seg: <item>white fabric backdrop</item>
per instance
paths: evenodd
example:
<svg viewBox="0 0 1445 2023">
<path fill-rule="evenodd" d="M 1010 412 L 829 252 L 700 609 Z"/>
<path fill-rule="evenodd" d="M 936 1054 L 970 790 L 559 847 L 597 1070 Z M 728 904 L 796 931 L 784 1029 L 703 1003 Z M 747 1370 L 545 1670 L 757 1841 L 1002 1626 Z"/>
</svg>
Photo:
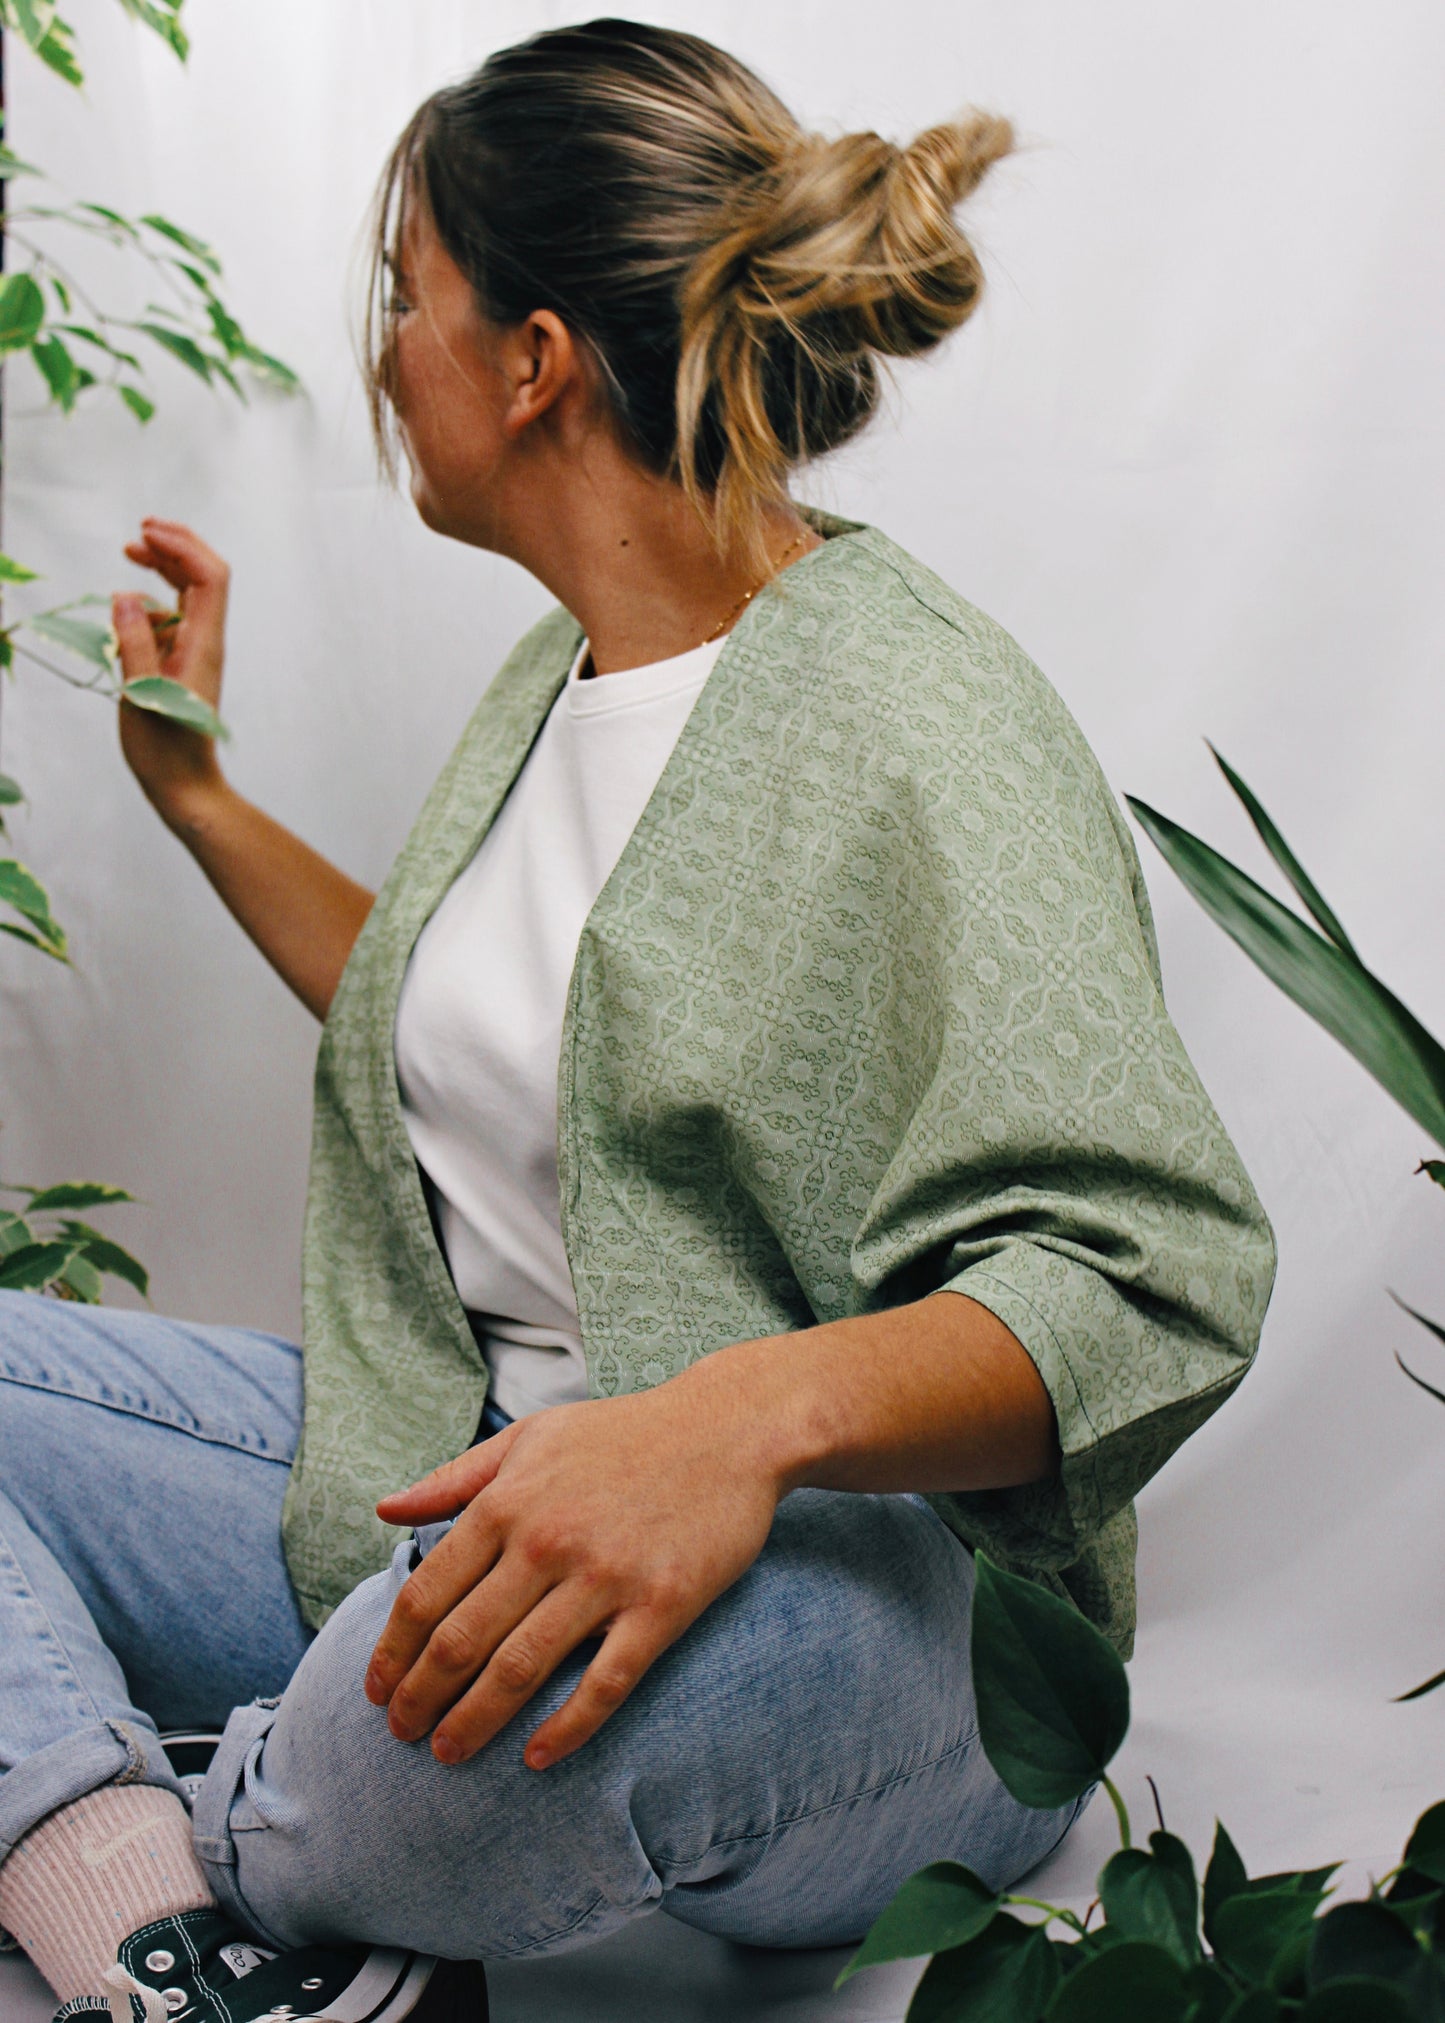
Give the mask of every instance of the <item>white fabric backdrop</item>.
<svg viewBox="0 0 1445 2023">
<path fill-rule="evenodd" d="M 1256 787 L 1373 963 L 1427 1022 L 1445 1028 L 1440 555 L 1445 529 L 1445 403 L 1442 386 L 1445 19 L 1432 1 L 1228 0 L 1204 12 L 1128 0 L 900 0 L 882 15 L 851 0 L 677 2 L 633 11 L 713 36 L 756 65 L 809 121 L 908 134 L 967 100 L 1011 114 L 1029 143 L 972 204 L 991 287 L 982 312 L 937 362 L 905 372 L 889 413 L 863 444 L 808 478 L 805 495 L 883 526 L 1014 631 L 1073 707 L 1112 779 L 1260 867 L 1261 855 L 1200 740 L 1207 734 Z M 104 0 L 74 0 L 93 76 L 84 104 L 14 57 L 14 145 L 60 165 L 78 194 L 172 213 L 220 247 L 237 311 L 306 378 L 306 404 L 260 398 L 243 414 L 160 368 L 161 414 L 145 433 L 106 405 L 55 424 L 26 362 L 9 373 L 6 546 L 45 571 L 56 596 L 134 581 L 117 550 L 143 510 L 191 519 L 235 565 L 228 700 L 237 784 L 363 878 L 379 878 L 476 696 L 545 595 L 511 566 L 440 542 L 375 487 L 344 321 L 347 257 L 378 161 L 418 97 L 501 43 L 574 16 L 541 1 L 188 0 L 196 48 L 188 75 Z M 1354 1855 L 1383 1869 L 1418 1809 L 1445 1791 L 1445 1698 L 1392 1708 L 1388 1697 L 1445 1662 L 1445 1416 L 1394 1370 L 1393 1349 L 1445 1368 L 1384 1288 L 1445 1317 L 1445 1201 L 1413 1171 L 1422 1135 L 1207 922 L 1144 843 L 1174 1017 L 1275 1221 L 1283 1263 L 1257 1372 L 1143 1499 L 1142 1631 L 1124 1781 L 1138 1811 L 1152 1768 L 1174 1825 L 1202 1843 L 1218 1810 L 1258 1866 Z M 0 957 L 0 1145 L 7 1177 L 105 1176 L 145 1197 L 122 1227 L 153 1265 L 160 1308 L 293 1330 L 314 1029 L 239 937 L 121 770 L 106 709 L 28 675 L 6 700 L 5 759 L 34 797 L 19 830 L 73 936 L 74 976 L 16 952 Z M 1096 1810 L 1054 1866 L 1057 1887 L 1085 1897 L 1110 1826 Z"/>
</svg>

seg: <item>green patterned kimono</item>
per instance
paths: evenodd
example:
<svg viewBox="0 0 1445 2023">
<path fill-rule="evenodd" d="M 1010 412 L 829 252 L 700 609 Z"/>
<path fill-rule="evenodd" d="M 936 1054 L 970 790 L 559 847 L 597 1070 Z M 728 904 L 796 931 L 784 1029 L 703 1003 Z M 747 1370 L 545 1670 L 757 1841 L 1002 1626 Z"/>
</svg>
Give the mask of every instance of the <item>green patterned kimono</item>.
<svg viewBox="0 0 1445 2023">
<path fill-rule="evenodd" d="M 1134 1494 L 1240 1381 L 1255 1349 L 1274 1274 L 1274 1239 L 1260 1203 L 1166 1013 L 1148 898 L 1131 838 L 1091 751 L 1051 686 L 1005 633 L 874 528 L 813 513 L 826 542 L 760 592 L 729 636 L 663 774 L 584 928 L 569 991 L 559 1074 L 560 1209 L 593 1396 L 657 1385 L 715 1348 L 958 1289 L 993 1311 L 1029 1350 L 1055 1402 L 1063 1459 L 1057 1480 L 1007 1491 L 935 1494 L 928 1500 L 960 1538 L 1067 1595 L 1126 1652 L 1134 1629 Z M 342 977 L 320 1046 L 305 1250 L 305 1425 L 284 1515 L 288 1561 L 308 1619 L 317 1623 L 390 1553 L 372 1503 L 466 1447 L 475 1438 L 488 1375 L 440 1253 L 400 1110 L 392 1034 L 403 972 L 419 932 L 492 823 L 564 680 L 582 634 L 560 608 L 522 639 L 486 692 L 379 896 Z"/>
</svg>

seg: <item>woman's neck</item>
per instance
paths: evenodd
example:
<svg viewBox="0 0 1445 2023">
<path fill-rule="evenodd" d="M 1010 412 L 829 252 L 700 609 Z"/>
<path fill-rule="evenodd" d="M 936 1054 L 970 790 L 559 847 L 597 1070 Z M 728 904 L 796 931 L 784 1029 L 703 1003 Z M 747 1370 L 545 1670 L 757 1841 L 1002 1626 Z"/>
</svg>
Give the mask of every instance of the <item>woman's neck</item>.
<svg viewBox="0 0 1445 2023">
<path fill-rule="evenodd" d="M 601 452 L 548 495 L 535 485 L 527 489 L 538 505 L 511 529 L 505 551 L 537 577 L 580 622 L 589 641 L 593 671 L 604 674 L 671 658 L 730 628 L 762 583 L 823 543 L 821 538 L 788 502 L 769 512 L 765 520 L 768 572 L 719 559 L 709 534 L 678 485 L 649 474 L 620 452 Z"/>
</svg>

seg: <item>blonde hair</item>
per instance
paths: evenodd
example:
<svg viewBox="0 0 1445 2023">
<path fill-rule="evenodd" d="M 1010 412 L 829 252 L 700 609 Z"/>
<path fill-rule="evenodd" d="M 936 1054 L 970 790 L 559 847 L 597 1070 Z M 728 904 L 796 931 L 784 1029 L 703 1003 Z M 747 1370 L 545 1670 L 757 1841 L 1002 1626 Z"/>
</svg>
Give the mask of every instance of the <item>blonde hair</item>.
<svg viewBox="0 0 1445 2023">
<path fill-rule="evenodd" d="M 868 131 L 831 139 L 805 132 L 774 93 L 743 64 L 698 36 L 629 22 L 604 20 L 541 34 L 492 56 L 468 80 L 437 92 L 419 108 L 395 146 L 378 185 L 363 355 L 373 423 L 384 463 L 394 469 L 387 277 L 397 259 L 408 197 L 421 195 L 444 248 L 468 278 L 484 316 L 506 326 L 543 307 L 558 313 L 596 362 L 620 438 L 645 466 L 680 483 L 723 552 L 765 566 L 765 512 L 785 500 L 791 471 L 855 436 L 879 404 L 879 361 L 926 353 L 972 314 L 983 283 L 979 262 L 954 213 L 990 166 L 1014 147 L 1008 121 L 973 111 L 932 127 L 902 148 Z"/>
</svg>

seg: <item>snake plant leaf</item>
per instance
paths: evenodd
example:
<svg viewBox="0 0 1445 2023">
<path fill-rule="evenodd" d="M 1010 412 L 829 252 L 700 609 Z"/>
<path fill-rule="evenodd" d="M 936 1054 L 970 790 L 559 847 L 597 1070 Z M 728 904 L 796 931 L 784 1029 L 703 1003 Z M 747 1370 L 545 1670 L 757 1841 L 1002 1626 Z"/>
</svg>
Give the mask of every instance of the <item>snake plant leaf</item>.
<svg viewBox="0 0 1445 2023">
<path fill-rule="evenodd" d="M 1146 1940 L 1163 1947 L 1186 1969 L 1200 1958 L 1199 1937 L 1200 1896 L 1191 1855 L 1186 1845 L 1168 1832 L 1154 1832 L 1150 1839 L 1151 1853 L 1139 1848 L 1122 1848 L 1108 1861 L 1098 1880 L 1098 1892 L 1109 1926 L 1128 1939 Z"/>
<path fill-rule="evenodd" d="M 1046 2013 L 1048 2023 L 1121 2023 L 1184 2023 L 1189 2004 L 1185 1973 L 1173 1955 L 1163 1946 L 1131 1938 L 1105 1949 L 1079 1967 L 1063 1981 Z M 969 2017 L 972 2012 L 960 2009 L 956 2014 Z"/>
<path fill-rule="evenodd" d="M 916 1871 L 904 1884 L 870 1928 L 860 1948 L 834 1982 L 835 1990 L 858 1970 L 888 1960 L 940 1953 L 969 1942 L 985 1930 L 999 1909 L 1000 1898 L 962 1864 L 944 1859 Z"/>
<path fill-rule="evenodd" d="M 66 1268 L 78 1252 L 79 1245 L 60 1241 L 45 1241 L 22 1246 L 0 1259 L 0 1290 L 39 1291 L 63 1275 Z"/>
<path fill-rule="evenodd" d="M 1198 902 L 1277 985 L 1348 1050 L 1438 1143 L 1445 1146 L 1445 1050 L 1396 997 L 1356 959 L 1316 932 L 1208 844 L 1133 797 L 1125 797 L 1136 818 Z"/>
<path fill-rule="evenodd" d="M 44 296 L 38 284 L 30 274 L 22 272 L 8 276 L 0 285 L 0 354 L 28 347 L 36 337 L 44 320 L 45 308 Z"/>
<path fill-rule="evenodd" d="M 1271 818 L 1248 786 L 1210 742 L 1206 740 L 1209 749 L 1236 795 L 1242 802 L 1256 830 L 1272 856 L 1311 915 L 1332 941 L 1349 955 L 1357 954 L 1338 919 L 1300 864 Z"/>
<path fill-rule="evenodd" d="M 59 1183 L 30 1193 L 27 1213 L 34 1213 L 81 1209 L 108 1204 L 133 1202 L 135 1197 L 124 1189 L 100 1183 L 81 1181 Z"/>
<path fill-rule="evenodd" d="M 1043 2012 L 1062 1979 L 1057 1957 L 1042 1928 L 1001 1912 L 969 1943 L 936 1955 L 920 1980 L 907 2013 L 906 2023 L 952 2023 L 964 2016 L 974 2023 L 1030 2023 Z"/>
<path fill-rule="evenodd" d="M 211 705 L 184 684 L 168 677 L 148 675 L 126 683 L 121 692 L 121 699 L 128 704 L 166 717 L 205 736 L 219 740 L 226 740 L 231 734 Z"/>
<path fill-rule="evenodd" d="M 1028 1580 L 998 1568 L 982 1552 L 976 1554 L 971 1660 L 980 1736 L 987 1758 L 1013 1796 L 1027 1806 L 1046 1810 L 1067 1804 L 1100 1779 L 1126 1734 L 1129 1720 L 1129 1683 L 1117 1651 L 1072 1606 Z"/>
</svg>

